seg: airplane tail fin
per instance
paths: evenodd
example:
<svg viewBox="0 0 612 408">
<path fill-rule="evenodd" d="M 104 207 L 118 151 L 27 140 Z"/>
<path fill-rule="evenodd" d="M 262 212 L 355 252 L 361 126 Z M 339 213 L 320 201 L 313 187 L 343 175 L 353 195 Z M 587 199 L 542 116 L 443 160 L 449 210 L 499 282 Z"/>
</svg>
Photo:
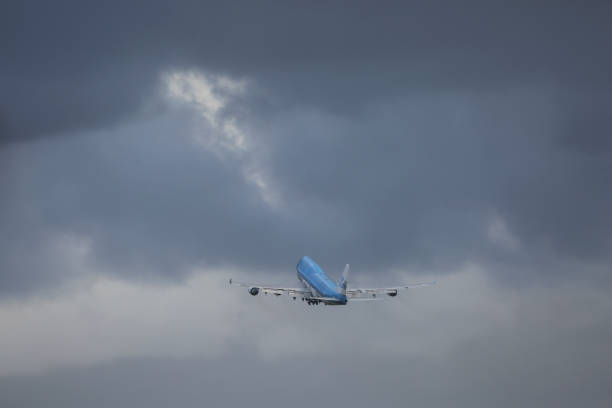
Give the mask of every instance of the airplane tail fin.
<svg viewBox="0 0 612 408">
<path fill-rule="evenodd" d="M 350 267 L 348 263 L 345 267 L 345 268 L 341 277 L 338 282 L 338 287 L 339 285 L 342 294 L 346 294 L 347 284 Z"/>
</svg>

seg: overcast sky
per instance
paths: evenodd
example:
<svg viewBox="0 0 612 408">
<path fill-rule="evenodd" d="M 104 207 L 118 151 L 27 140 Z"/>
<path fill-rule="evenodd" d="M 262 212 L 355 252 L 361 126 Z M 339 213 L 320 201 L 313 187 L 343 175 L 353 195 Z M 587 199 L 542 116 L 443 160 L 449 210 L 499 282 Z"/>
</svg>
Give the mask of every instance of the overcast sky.
<svg viewBox="0 0 612 408">
<path fill-rule="evenodd" d="M 6 3 L 0 16 L 0 401 L 2 407 L 116 407 L 317 405 L 457 407 L 609 407 L 612 403 L 612 105 L 611 6 L 604 1 L 570 2 L 496 1 L 428 2 L 164 2 L 155 0 L 142 3 L 71 1 Z M 295 287 L 295 264 L 302 255 L 311 255 L 334 280 L 347 262 L 353 266 L 349 286 L 380 286 L 437 279 L 438 286 L 413 290 L 393 300 L 331 308 L 251 295 L 227 285 L 229 277 Z"/>
</svg>

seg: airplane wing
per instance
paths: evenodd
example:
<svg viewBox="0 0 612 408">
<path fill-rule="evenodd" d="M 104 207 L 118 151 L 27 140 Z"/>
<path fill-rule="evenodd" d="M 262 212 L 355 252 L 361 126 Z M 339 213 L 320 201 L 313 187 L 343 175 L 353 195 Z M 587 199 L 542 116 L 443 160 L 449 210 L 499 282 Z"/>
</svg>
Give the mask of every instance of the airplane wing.
<svg viewBox="0 0 612 408">
<path fill-rule="evenodd" d="M 303 296 L 312 297 L 312 294 L 310 290 L 303 288 L 286 288 L 263 285 L 253 283 L 239 282 L 233 281 L 233 279 L 229 280 L 230 285 L 242 287 L 248 287 L 251 294 L 255 295 L 261 292 L 266 295 L 271 294 L 278 296 L 285 294 L 286 295 L 294 297 Z M 250 290 L 255 290 L 253 292 Z"/>
<path fill-rule="evenodd" d="M 346 295 L 349 300 L 378 300 L 387 298 L 383 295 L 394 297 L 398 295 L 399 291 L 407 289 L 429 286 L 437 283 L 433 281 L 431 282 L 425 282 L 386 288 L 375 288 L 353 289 L 349 289 L 346 291 Z"/>
</svg>

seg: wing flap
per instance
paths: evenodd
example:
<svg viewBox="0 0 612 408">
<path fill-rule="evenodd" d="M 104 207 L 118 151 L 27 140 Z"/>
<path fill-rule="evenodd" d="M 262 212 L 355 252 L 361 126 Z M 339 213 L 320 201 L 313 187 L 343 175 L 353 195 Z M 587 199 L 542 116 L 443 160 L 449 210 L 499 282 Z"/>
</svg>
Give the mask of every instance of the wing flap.
<svg viewBox="0 0 612 408">
<path fill-rule="evenodd" d="M 378 300 L 386 298 L 385 296 L 377 296 L 380 295 L 387 295 L 390 297 L 394 297 L 402 290 L 415 288 L 428 286 L 436 284 L 436 280 L 431 282 L 426 282 L 404 285 L 399 286 L 395 287 L 383 288 L 371 288 L 353 289 L 347 290 L 346 294 L 348 299 L 353 300 Z"/>
<path fill-rule="evenodd" d="M 264 285 L 253 283 L 241 282 L 237 282 L 230 278 L 229 283 L 231 285 L 240 287 L 257 288 L 266 295 L 271 294 L 279 296 L 283 294 L 290 296 L 298 296 L 309 295 L 312 293 L 308 290 L 303 288 L 287 288 L 271 286 Z"/>
</svg>

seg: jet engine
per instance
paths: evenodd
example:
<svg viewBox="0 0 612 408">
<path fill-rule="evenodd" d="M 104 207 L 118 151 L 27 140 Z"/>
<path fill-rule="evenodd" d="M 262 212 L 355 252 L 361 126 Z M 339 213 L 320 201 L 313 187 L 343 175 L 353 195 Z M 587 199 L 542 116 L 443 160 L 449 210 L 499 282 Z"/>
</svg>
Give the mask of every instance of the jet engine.
<svg viewBox="0 0 612 408">
<path fill-rule="evenodd" d="M 260 288 L 256 287 L 250 287 L 249 286 L 248 291 L 252 296 L 255 296 L 259 294 Z"/>
<path fill-rule="evenodd" d="M 393 297 L 397 296 L 398 292 L 397 290 L 392 290 L 394 291 L 390 291 L 386 294 L 389 294 L 387 295 Z"/>
</svg>

